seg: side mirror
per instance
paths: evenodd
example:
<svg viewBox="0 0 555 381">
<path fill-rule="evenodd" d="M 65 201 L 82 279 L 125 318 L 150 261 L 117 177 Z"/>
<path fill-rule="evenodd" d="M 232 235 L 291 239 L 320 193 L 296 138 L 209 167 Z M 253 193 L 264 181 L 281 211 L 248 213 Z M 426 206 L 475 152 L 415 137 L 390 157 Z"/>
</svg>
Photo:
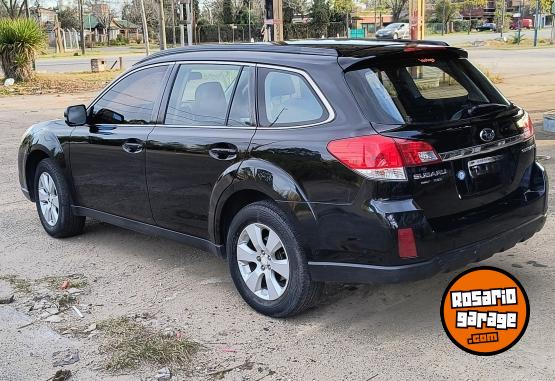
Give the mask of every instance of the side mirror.
<svg viewBox="0 0 555 381">
<path fill-rule="evenodd" d="M 70 126 L 81 126 L 87 124 L 87 111 L 85 105 L 75 105 L 67 108 L 64 114 L 66 124 Z"/>
</svg>

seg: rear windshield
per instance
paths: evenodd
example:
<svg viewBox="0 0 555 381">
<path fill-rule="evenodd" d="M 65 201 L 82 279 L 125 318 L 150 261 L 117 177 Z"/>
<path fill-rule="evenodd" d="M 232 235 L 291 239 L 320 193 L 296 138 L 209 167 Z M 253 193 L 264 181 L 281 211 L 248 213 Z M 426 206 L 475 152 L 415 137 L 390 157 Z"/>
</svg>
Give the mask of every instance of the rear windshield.
<svg viewBox="0 0 555 381">
<path fill-rule="evenodd" d="M 382 62 L 374 62 L 346 73 L 346 79 L 364 113 L 370 121 L 383 124 L 404 124 L 423 123 L 432 124 L 466 119 L 478 113 L 489 112 L 509 107 L 509 103 L 495 88 L 486 77 L 464 58 L 434 58 L 421 56 L 413 59 Z"/>
</svg>

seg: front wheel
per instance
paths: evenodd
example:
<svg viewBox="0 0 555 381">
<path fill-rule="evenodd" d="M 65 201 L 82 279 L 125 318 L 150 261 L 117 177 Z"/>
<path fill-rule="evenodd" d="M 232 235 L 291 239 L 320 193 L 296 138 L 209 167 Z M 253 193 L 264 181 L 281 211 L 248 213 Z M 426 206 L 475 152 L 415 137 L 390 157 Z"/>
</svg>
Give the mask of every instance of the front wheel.
<svg viewBox="0 0 555 381">
<path fill-rule="evenodd" d="M 231 223 L 228 232 L 227 243 L 228 263 L 233 281 L 242 298 L 255 310 L 265 315 L 273 317 L 285 317 L 298 314 L 316 303 L 321 292 L 323 284 L 311 281 L 305 254 L 299 241 L 299 236 L 286 214 L 271 202 L 264 201 L 251 204 L 240 210 Z"/>
<path fill-rule="evenodd" d="M 36 206 L 41 222 L 46 232 L 50 235 L 57 238 L 68 237 L 82 233 L 85 221 L 85 217 L 75 216 L 71 209 L 71 199 L 69 187 L 63 173 L 53 160 L 49 159 L 44 159 L 38 165 L 35 174 L 34 191 Z"/>
</svg>

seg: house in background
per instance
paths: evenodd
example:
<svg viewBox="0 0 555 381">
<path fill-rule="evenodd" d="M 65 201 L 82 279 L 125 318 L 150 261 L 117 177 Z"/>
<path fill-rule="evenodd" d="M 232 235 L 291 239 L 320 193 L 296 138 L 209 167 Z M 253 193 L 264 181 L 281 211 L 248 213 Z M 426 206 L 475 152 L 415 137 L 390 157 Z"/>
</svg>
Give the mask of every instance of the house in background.
<svg viewBox="0 0 555 381">
<path fill-rule="evenodd" d="M 88 43 L 92 42 L 95 43 L 102 43 L 107 41 L 107 32 L 106 28 L 99 18 L 93 14 L 84 14 L 84 27 L 85 41 Z"/>
<path fill-rule="evenodd" d="M 116 38 L 120 36 L 126 39 L 131 40 L 136 40 L 140 39 L 139 26 L 131 22 L 126 20 L 118 19 L 114 18 L 112 21 L 111 32 L 113 28 L 117 33 Z"/>
</svg>

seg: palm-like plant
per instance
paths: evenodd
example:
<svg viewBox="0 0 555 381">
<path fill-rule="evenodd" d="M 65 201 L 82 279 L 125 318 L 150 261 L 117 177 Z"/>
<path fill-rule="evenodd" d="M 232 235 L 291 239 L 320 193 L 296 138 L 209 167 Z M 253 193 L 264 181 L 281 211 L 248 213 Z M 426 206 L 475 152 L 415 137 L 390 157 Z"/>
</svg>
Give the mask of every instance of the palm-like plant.
<svg viewBox="0 0 555 381">
<path fill-rule="evenodd" d="M 18 81 L 24 81 L 29 80 L 32 76 L 32 62 L 37 51 L 43 47 L 45 43 L 45 34 L 42 28 L 36 21 L 29 19 L 0 19 L 0 63 L 6 78 L 13 78 Z"/>
</svg>

